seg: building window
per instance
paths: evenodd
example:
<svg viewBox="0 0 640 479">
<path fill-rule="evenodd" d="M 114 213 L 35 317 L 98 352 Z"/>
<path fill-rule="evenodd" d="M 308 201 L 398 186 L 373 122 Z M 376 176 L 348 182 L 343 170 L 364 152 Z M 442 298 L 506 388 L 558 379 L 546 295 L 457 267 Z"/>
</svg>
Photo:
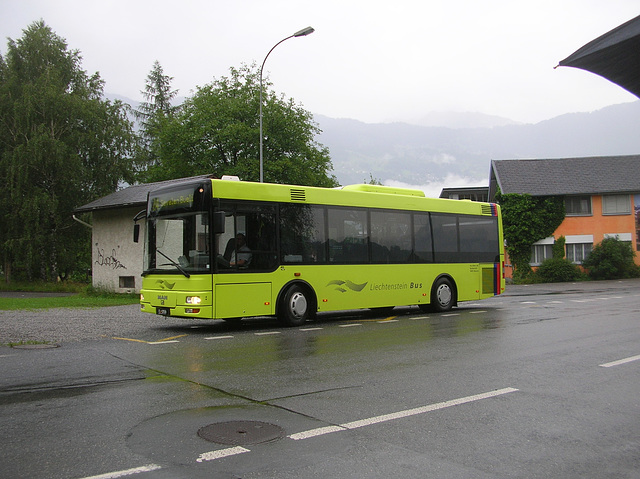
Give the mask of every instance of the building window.
<svg viewBox="0 0 640 479">
<path fill-rule="evenodd" d="M 627 242 L 631 243 L 632 241 L 632 233 L 608 233 L 610 234 L 605 233 L 604 235 L 604 239 L 614 238 L 622 242 Z"/>
<path fill-rule="evenodd" d="M 570 261 L 575 264 L 581 264 L 591 251 L 593 244 L 591 243 L 576 243 L 574 244 L 566 244 L 566 258 Z"/>
<path fill-rule="evenodd" d="M 630 195 L 603 195 L 602 199 L 603 211 L 602 210 L 603 215 L 626 215 L 631 214 L 631 202 Z"/>
<path fill-rule="evenodd" d="M 566 216 L 588 216 L 592 214 L 591 201 L 591 196 L 566 196 L 565 199 Z"/>
<path fill-rule="evenodd" d="M 552 258 L 552 244 L 534 244 L 532 247 L 532 255 L 531 259 L 530 264 L 534 266 L 539 265 L 546 259 Z"/>
<path fill-rule="evenodd" d="M 119 276 L 119 287 L 122 288 L 134 289 L 135 287 L 135 277 L 133 276 Z"/>
</svg>

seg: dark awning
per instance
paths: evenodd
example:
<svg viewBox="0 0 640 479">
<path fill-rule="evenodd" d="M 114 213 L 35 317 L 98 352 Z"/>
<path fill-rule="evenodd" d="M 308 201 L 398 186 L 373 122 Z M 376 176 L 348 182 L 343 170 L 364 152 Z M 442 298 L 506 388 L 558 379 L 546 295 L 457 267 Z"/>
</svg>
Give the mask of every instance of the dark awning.
<svg viewBox="0 0 640 479">
<path fill-rule="evenodd" d="M 574 67 L 586 70 L 601 76 L 617 84 L 640 98 L 640 15 L 590 42 L 560 62 L 558 66 Z"/>
</svg>

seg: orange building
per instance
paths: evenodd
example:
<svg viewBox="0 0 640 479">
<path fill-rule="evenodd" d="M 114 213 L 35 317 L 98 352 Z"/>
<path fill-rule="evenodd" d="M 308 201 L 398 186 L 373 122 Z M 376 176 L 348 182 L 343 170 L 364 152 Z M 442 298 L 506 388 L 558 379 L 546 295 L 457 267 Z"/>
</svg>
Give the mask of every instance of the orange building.
<svg viewBox="0 0 640 479">
<path fill-rule="evenodd" d="M 491 165 L 489 195 L 490 201 L 494 201 L 498 187 L 503 194 L 529 194 L 533 196 L 561 196 L 565 198 L 566 217 L 550 238 L 542 239 L 533 245 L 531 265 L 536 266 L 552 255 L 552 246 L 557 238 L 565 236 L 566 257 L 579 266 L 593 247 L 607 237 L 616 237 L 622 241 L 630 242 L 633 250 L 637 252 L 640 248 L 640 155 L 627 156 L 524 160 L 492 160 Z M 640 265 L 640 256 L 636 255 L 636 263 Z M 507 267 L 506 274 L 510 277 L 511 269 Z"/>
</svg>

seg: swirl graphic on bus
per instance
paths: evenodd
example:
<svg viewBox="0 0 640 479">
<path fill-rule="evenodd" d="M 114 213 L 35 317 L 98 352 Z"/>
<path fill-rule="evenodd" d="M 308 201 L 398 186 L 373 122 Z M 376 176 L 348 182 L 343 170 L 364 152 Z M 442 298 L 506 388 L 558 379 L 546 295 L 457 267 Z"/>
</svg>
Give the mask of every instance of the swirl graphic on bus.
<svg viewBox="0 0 640 479">
<path fill-rule="evenodd" d="M 328 286 L 335 285 L 336 287 L 335 289 L 341 292 L 347 292 L 347 289 L 345 287 L 349 289 L 356 292 L 361 292 L 369 282 L 358 284 L 354 283 L 348 280 L 345 281 L 341 280 L 332 280 L 326 285 Z"/>
<path fill-rule="evenodd" d="M 173 289 L 176 283 L 175 282 L 171 283 L 167 281 L 159 279 L 160 280 L 156 280 L 156 284 L 165 289 Z"/>
</svg>

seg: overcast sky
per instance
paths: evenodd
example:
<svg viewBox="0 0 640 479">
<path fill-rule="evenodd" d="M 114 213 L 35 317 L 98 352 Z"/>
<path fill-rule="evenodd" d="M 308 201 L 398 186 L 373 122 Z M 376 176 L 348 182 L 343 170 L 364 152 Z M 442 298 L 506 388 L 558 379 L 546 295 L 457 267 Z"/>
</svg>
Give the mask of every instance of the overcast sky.
<svg viewBox="0 0 640 479">
<path fill-rule="evenodd" d="M 179 0 L 0 0 L 0 32 L 4 38 L 0 51 L 6 54 L 6 38 L 19 39 L 27 25 L 41 18 L 83 56 L 83 68 L 90 73 L 98 71 L 106 83 L 105 92 L 140 100 L 146 76 L 157 59 L 181 96 L 188 96 L 196 88 L 228 73 L 229 67 L 254 62 L 261 63 L 273 44 L 307 26 L 316 28 L 311 36 L 289 39 L 274 50 L 265 66 L 274 89 L 299 102 L 312 113 L 371 122 L 414 120 L 431 111 L 480 112 L 532 123 L 570 112 L 592 111 L 611 104 L 634 101 L 638 98 L 594 74 L 571 68 L 553 68 L 558 62 L 592 39 L 640 14 L 639 0 L 312 0 Z"/>
</svg>

